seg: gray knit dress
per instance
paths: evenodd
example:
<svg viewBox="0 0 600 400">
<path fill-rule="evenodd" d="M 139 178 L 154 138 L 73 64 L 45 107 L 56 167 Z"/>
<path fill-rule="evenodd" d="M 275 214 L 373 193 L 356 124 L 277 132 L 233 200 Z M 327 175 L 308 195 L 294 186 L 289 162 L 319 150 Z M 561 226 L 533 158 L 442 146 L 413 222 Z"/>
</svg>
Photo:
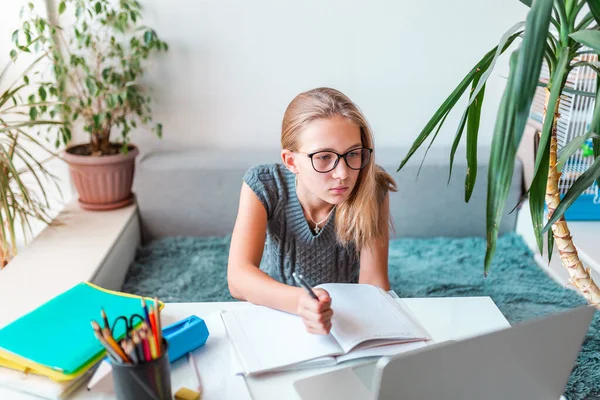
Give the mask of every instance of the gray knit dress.
<svg viewBox="0 0 600 400">
<path fill-rule="evenodd" d="M 338 243 L 335 232 L 335 210 L 318 234 L 313 233 L 304 215 L 295 191 L 295 175 L 280 163 L 255 166 L 246 172 L 243 179 L 254 192 L 266 209 L 268 218 L 266 239 L 260 269 L 276 280 L 289 285 L 297 286 L 292 276 L 293 272 L 301 273 L 312 286 L 325 283 L 358 283 L 359 265 L 359 258 L 354 244 L 350 244 L 345 247 Z"/>
</svg>

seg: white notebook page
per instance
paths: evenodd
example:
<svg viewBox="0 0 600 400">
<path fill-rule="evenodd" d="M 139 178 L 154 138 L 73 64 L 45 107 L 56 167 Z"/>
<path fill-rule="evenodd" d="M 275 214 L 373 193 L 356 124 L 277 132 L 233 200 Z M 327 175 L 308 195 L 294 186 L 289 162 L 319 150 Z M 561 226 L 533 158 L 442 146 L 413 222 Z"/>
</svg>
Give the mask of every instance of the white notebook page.
<svg viewBox="0 0 600 400">
<path fill-rule="evenodd" d="M 325 356 L 341 354 L 342 350 L 335 340 L 331 335 L 316 335 L 308 333 L 300 317 L 265 307 L 259 306 L 257 307 L 241 308 L 222 312 L 222 317 L 227 328 L 228 334 L 246 374 L 250 374 L 279 368 L 292 364 Z"/>
<path fill-rule="evenodd" d="M 382 290 L 372 285 L 340 284 L 324 284 L 317 286 L 328 291 L 332 299 L 332 308 L 334 312 L 332 320 L 332 333 L 339 344 L 346 353 L 365 340 L 402 339 L 410 340 L 423 339 L 425 335 L 419 330 L 401 310 L 393 298 Z"/>
<path fill-rule="evenodd" d="M 335 357 L 338 364 L 339 363 L 351 360 L 369 357 L 391 356 L 415 350 L 427 346 L 426 341 L 415 341 L 417 342 L 400 343 L 362 349 L 355 348 L 354 350 L 347 354 Z"/>
</svg>

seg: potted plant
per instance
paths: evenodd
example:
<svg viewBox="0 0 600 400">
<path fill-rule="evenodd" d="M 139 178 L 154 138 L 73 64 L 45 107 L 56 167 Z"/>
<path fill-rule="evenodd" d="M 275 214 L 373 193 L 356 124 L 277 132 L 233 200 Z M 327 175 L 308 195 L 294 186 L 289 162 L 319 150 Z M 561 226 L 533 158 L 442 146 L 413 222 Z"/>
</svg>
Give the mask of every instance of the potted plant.
<svg viewBox="0 0 600 400">
<path fill-rule="evenodd" d="M 62 156 L 69 165 L 72 178 L 79 195 L 79 203 L 84 209 L 101 210 L 112 209 L 128 205 L 134 200 L 131 191 L 136 156 L 140 152 L 128 139 L 133 128 L 152 123 L 151 99 L 141 81 L 150 57 L 159 52 L 168 50 L 167 44 L 160 40 L 154 30 L 141 25 L 141 4 L 135 0 L 108 1 L 65 0 L 58 3 L 58 16 L 72 11 L 73 18 L 66 24 L 48 20 L 36 14 L 32 5 L 28 8 L 22 32 L 37 29 L 42 38 L 38 51 L 45 52 L 53 64 L 56 81 L 47 88 L 64 103 L 60 111 L 66 124 L 60 139 L 60 145 L 70 143 L 72 129 L 81 129 L 89 134 L 89 142 L 67 146 Z M 162 124 L 155 124 L 152 129 L 158 136 L 162 135 Z"/>
<path fill-rule="evenodd" d="M 590 130 L 587 134 L 574 139 L 565 146 L 557 160 L 557 125 L 559 105 L 568 75 L 574 68 L 590 67 L 597 75 L 600 71 L 599 64 L 581 60 L 583 54 L 600 53 L 600 0 L 520 0 L 530 8 L 525 22 L 516 24 L 501 38 L 500 43 L 479 61 L 438 109 L 417 138 L 399 167 L 399 171 L 414 153 L 434 131 L 432 142 L 448 114 L 470 86 L 469 100 L 460 120 L 450 157 L 450 166 L 465 129 L 468 170 L 465 183 L 465 200 L 469 201 L 476 179 L 478 130 L 486 81 L 498 58 L 518 36 L 523 39 L 520 47 L 512 53 L 510 60 L 510 72 L 496 120 L 489 163 L 487 206 L 487 248 L 483 273 L 488 273 L 495 248 L 499 227 L 512 177 L 517 149 L 526 124 L 537 85 L 546 86 L 545 113 L 538 151 L 536 155 L 534 177 L 528 192 L 533 226 L 539 250 L 543 250 L 543 233 L 551 228 L 553 234 L 548 234 L 548 253 L 550 258 L 555 243 L 560 253 L 561 260 L 571 276 L 570 281 L 591 304 L 598 306 L 600 302 L 600 290 L 584 267 L 573 244 L 564 214 L 565 210 L 596 180 L 600 180 L 600 89 L 594 93 L 576 93 L 596 97 Z M 575 182 L 561 200 L 558 188 L 560 173 L 557 167 L 592 137 L 594 162 Z M 538 82 L 543 60 L 551 70 L 548 84 Z M 544 210 L 546 204 L 549 220 L 544 224 Z"/>
<path fill-rule="evenodd" d="M 14 64 L 10 62 L 0 71 L 0 270 L 17 254 L 18 233 L 27 241 L 33 234 L 32 224 L 37 221 L 49 225 L 52 221 L 50 197 L 48 191 L 48 184 L 55 186 L 59 195 L 61 195 L 58 179 L 46 168 L 46 163 L 58 155 L 36 136 L 35 130 L 43 131 L 46 137 L 52 130 L 58 134 L 64 123 L 50 117 L 37 118 L 37 112 L 41 109 L 45 115 L 50 108 L 61 107 L 60 103 L 54 102 L 47 98 L 43 83 L 37 81 L 40 76 L 37 66 L 43 56 L 33 61 L 12 83 L 6 84 L 7 71 Z M 20 45 L 18 37 L 16 39 L 19 49 L 11 51 L 11 58 L 16 59 L 18 54 L 29 50 L 28 45 L 36 41 L 28 37 L 28 44 Z M 37 94 L 27 90 L 34 87 L 38 87 Z"/>
</svg>

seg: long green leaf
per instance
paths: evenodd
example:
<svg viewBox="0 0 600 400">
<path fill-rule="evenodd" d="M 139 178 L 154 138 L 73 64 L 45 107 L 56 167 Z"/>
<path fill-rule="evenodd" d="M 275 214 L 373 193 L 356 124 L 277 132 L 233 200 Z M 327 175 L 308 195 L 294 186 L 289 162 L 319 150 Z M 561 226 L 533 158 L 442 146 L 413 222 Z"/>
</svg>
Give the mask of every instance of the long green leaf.
<svg viewBox="0 0 600 400">
<path fill-rule="evenodd" d="M 560 43 L 564 46 L 568 46 L 568 32 L 569 22 L 567 16 L 566 7 L 563 0 L 555 0 L 554 2 L 555 10 L 558 15 L 558 19 L 560 23 L 559 35 L 560 39 Z"/>
<path fill-rule="evenodd" d="M 584 66 L 588 67 L 598 74 L 600 74 L 600 63 L 596 62 L 592 62 L 582 61 L 584 62 L 579 62 L 572 64 L 570 69 L 572 69 L 575 67 L 579 67 Z"/>
<path fill-rule="evenodd" d="M 51 125 L 63 125 L 63 123 L 59 121 L 45 120 L 38 120 L 36 121 L 20 122 L 0 128 L 0 133 L 7 132 L 18 128 L 30 126 Z"/>
<path fill-rule="evenodd" d="M 14 200 L 15 196 L 11 189 L 8 179 L 3 179 L 3 190 L 0 190 L 0 196 L 1 204 L 4 209 L 11 241 L 13 250 L 16 248 L 16 239 L 14 227 L 15 220 L 14 219 L 14 213 L 11 211 L 9 198 Z M 0 161 L 13 175 L 15 172 L 14 167 L 10 161 L 10 158 L 5 148 L 0 146 L 0 153 L 3 155 L 0 157 Z M 4 232 L 3 240 L 7 239 Z"/>
<path fill-rule="evenodd" d="M 529 198 L 529 203 L 534 233 L 540 254 L 543 254 L 543 236 L 542 231 L 544 223 L 544 211 L 546 188 L 549 168 L 550 154 L 550 140 L 552 131 L 554 118 L 560 96 L 568 74 L 567 69 L 569 58 L 569 48 L 562 48 L 556 70 L 551 78 L 551 83 L 550 94 L 540 140 L 536 157 L 534 171 L 534 177 L 531 184 Z"/>
<path fill-rule="evenodd" d="M 506 49 L 507 43 L 512 42 L 515 34 L 519 35 L 524 27 L 526 22 L 522 21 L 517 23 L 507 30 L 500 39 L 495 52 L 494 57 L 491 62 L 489 66 L 481 76 L 470 95 L 470 99 L 467 105 L 467 108 L 474 102 L 480 91 L 486 83 L 498 59 L 503 53 Z"/>
<path fill-rule="evenodd" d="M 10 210 L 7 203 L 6 205 L 4 201 L 5 194 L 0 192 L 0 231 L 2 235 L 2 240 L 0 240 L 1 249 L 4 254 L 6 254 L 8 250 L 8 237 L 6 229 L 9 225 L 8 221 L 4 217 L 4 212 L 10 212 Z M 0 188 L 8 187 L 9 184 L 8 179 L 4 174 L 0 174 Z M 0 159 L 3 157 L 0 153 Z"/>
<path fill-rule="evenodd" d="M 433 144 L 441 129 L 446 119 L 449 114 L 449 112 L 443 116 L 443 117 L 437 128 L 435 133 L 428 146 L 422 159 L 417 172 L 417 180 L 419 176 L 427 154 Z"/>
<path fill-rule="evenodd" d="M 499 227 L 512 179 L 517 149 L 521 140 L 525 126 L 529 117 L 531 104 L 533 99 L 539 78 L 552 11 L 552 0 L 535 0 L 532 5 L 527 17 L 524 38 L 518 53 L 514 53 L 511 57 L 511 67 L 508 84 L 502 99 L 495 127 L 489 166 L 486 229 L 487 233 L 487 248 L 485 257 L 484 274 L 488 273 L 495 250 Z"/>
<path fill-rule="evenodd" d="M 576 152 L 581 149 L 582 145 L 590 138 L 600 138 L 600 136 L 596 135 L 593 131 L 589 131 L 587 134 L 578 136 L 575 137 L 571 140 L 562 148 L 558 154 L 557 169 L 561 172 L 565 164 L 570 157 Z"/>
<path fill-rule="evenodd" d="M 453 143 L 451 147 L 450 156 L 449 174 L 448 179 L 448 185 L 451 179 L 455 154 L 459 145 L 466 123 L 469 109 L 469 106 L 463 113 L 457 129 Z M 479 78 L 477 75 L 473 83 L 476 84 L 475 80 L 478 80 Z"/>
<path fill-rule="evenodd" d="M 594 157 L 596 160 L 600 159 L 600 137 L 598 137 L 592 139 L 593 151 Z M 596 179 L 596 183 L 599 189 L 597 190 L 600 190 L 600 177 Z"/>
<path fill-rule="evenodd" d="M 595 52 L 600 53 L 600 31 L 594 30 L 582 30 L 577 32 L 570 34 L 570 37 L 576 41 L 594 50 Z"/>
<path fill-rule="evenodd" d="M 600 103 L 600 96 L 597 96 L 594 110 L 594 114 L 592 120 L 591 129 L 595 134 L 600 135 L 600 106 L 597 105 Z M 592 139 L 593 154 L 595 159 L 600 159 L 600 136 L 597 136 Z M 597 75 L 596 81 L 596 85 L 597 93 L 600 93 L 600 79 Z M 596 181 L 599 191 L 600 189 L 600 177 Z M 600 1 L 596 0 L 596 6 L 600 9 Z M 596 114 L 596 109 L 599 109 L 597 115 Z"/>
<path fill-rule="evenodd" d="M 527 16 L 525 33 L 521 47 L 521 53 L 516 71 L 513 101 L 517 111 L 515 123 L 515 136 L 516 146 L 520 141 L 521 137 L 529 116 L 531 105 L 539 79 L 547 35 L 549 26 L 549 22 L 552 10 L 552 0 L 536 0 Z"/>
<path fill-rule="evenodd" d="M 552 257 L 553 250 L 554 244 L 554 237 L 552 232 L 547 232 L 548 253 L 548 264 L 550 264 Z"/>
<path fill-rule="evenodd" d="M 584 1 L 580 1 L 578 0 L 576 4 L 574 2 L 573 7 L 573 8 L 569 15 L 569 23 L 571 27 L 575 27 L 575 22 L 578 18 L 581 11 L 585 5 L 587 3 Z"/>
<path fill-rule="evenodd" d="M 531 7 L 532 3 L 533 0 L 518 0 L 522 3 L 529 7 Z"/>
<path fill-rule="evenodd" d="M 477 175 L 477 152 L 478 134 L 480 123 L 480 119 L 485 90 L 485 84 L 480 92 L 479 92 L 475 101 L 469 108 L 467 127 L 466 156 L 467 160 L 467 171 L 465 179 L 465 202 L 469 201 L 473 191 Z"/>
<path fill-rule="evenodd" d="M 31 159 L 37 166 L 38 170 L 46 171 L 44 167 L 28 152 L 23 148 L 19 149 L 21 150 L 17 150 L 21 159 L 26 166 L 27 170 L 32 174 L 37 183 L 44 200 L 44 204 L 46 207 L 50 207 L 46 191 L 38 173 L 34 167 L 31 162 L 27 161 L 27 158 Z M 29 197 L 27 188 L 24 186 L 20 188 L 23 195 Z"/>
<path fill-rule="evenodd" d="M 576 90 L 567 87 L 563 87 L 563 92 L 564 92 L 580 96 L 595 98 L 595 92 L 591 92 Z M 546 87 L 547 85 L 543 82 L 539 82 L 538 85 L 540 87 Z"/>
<path fill-rule="evenodd" d="M 24 189 L 25 185 L 22 181 L 19 173 L 16 168 L 16 167 L 12 161 L 11 157 L 6 150 L 2 147 L 1 149 L 4 154 L 4 158 L 5 162 L 3 163 L 8 173 L 14 180 L 16 185 L 22 193 L 23 199 L 28 203 L 30 200 L 29 193 Z M 10 193 L 13 200 L 15 197 L 14 193 L 10 189 L 10 184 L 8 188 L 2 188 Z"/>
<path fill-rule="evenodd" d="M 500 105 L 493 136 L 488 172 L 487 204 L 486 211 L 486 223 L 487 245 L 484 268 L 484 275 L 488 274 L 492 256 L 495 251 L 499 226 L 498 222 L 501 218 L 504 200 L 509 192 L 505 189 L 506 185 L 498 184 L 509 179 L 507 176 L 508 166 L 501 167 L 505 158 L 504 154 L 513 147 L 512 135 L 514 132 L 513 127 L 515 110 L 510 105 L 512 98 L 516 77 L 515 73 L 520 54 L 520 50 L 516 50 L 510 57 L 510 72 L 506 87 Z"/>
<path fill-rule="evenodd" d="M 481 70 L 485 70 L 495 55 L 497 47 L 494 47 L 477 63 L 442 104 L 425 126 L 411 147 L 409 151 L 396 171 L 400 171 L 416 151 L 438 125 L 445 115 L 447 115 L 456 104 L 474 78 L 477 73 Z M 509 47 L 512 43 L 521 33 L 521 31 L 510 36 L 505 45 L 504 50 Z"/>
<path fill-rule="evenodd" d="M 593 15 L 591 14 L 593 13 L 588 13 L 583 17 L 579 23 L 575 26 L 574 31 L 579 31 L 585 29 L 595 20 Z"/>
<path fill-rule="evenodd" d="M 543 230 L 545 232 L 557 221 L 562 217 L 564 213 L 580 195 L 594 183 L 594 181 L 600 177 L 600 157 L 595 159 L 594 163 L 575 181 L 561 200 L 554 213 L 546 225 Z"/>
<path fill-rule="evenodd" d="M 451 149 L 448 184 L 450 181 L 452 174 L 454 158 L 458 147 L 460 143 L 470 109 L 474 101 L 479 98 L 479 94 L 487 81 L 495 65 L 497 60 L 507 47 L 507 43 L 512 42 L 516 36 L 520 34 L 526 22 L 519 22 L 506 31 L 501 38 L 498 44 L 493 58 L 487 67 L 478 71 L 473 78 L 472 89 L 469 96 L 469 100 L 460 120 Z M 474 133 L 476 137 L 478 133 L 479 122 L 471 125 L 471 129 L 476 128 Z M 465 193 L 465 199 L 470 198 L 470 194 Z M 484 100 L 482 96 L 480 103 Z M 479 107 L 479 114 L 481 111 L 481 107 Z M 473 113 L 473 118 L 476 116 Z"/>
<path fill-rule="evenodd" d="M 594 19 L 599 26 L 600 24 L 600 2 L 597 0 L 587 0 L 587 3 L 591 13 L 593 15 Z"/>
<path fill-rule="evenodd" d="M 0 98 L 0 108 L 24 87 L 27 85 L 23 84 L 11 90 L 8 90 L 1 95 Z"/>
</svg>

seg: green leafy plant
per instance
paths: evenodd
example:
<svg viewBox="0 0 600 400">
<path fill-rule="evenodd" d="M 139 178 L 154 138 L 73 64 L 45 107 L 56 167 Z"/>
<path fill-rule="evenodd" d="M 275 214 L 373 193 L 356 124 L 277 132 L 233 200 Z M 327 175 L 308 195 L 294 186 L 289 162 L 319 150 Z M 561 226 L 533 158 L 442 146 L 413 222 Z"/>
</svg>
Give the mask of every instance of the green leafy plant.
<svg viewBox="0 0 600 400">
<path fill-rule="evenodd" d="M 399 171 L 415 152 L 432 134 L 431 143 L 435 140 L 446 117 L 469 88 L 468 102 L 458 126 L 450 155 L 450 174 L 456 151 L 466 130 L 466 151 L 468 166 L 465 182 L 465 201 L 469 201 L 476 179 L 479 126 L 486 82 L 499 56 L 518 38 L 523 38 L 520 47 L 510 56 L 510 73 L 498 112 L 490 153 L 487 198 L 487 248 L 483 273 L 488 273 L 495 250 L 499 227 L 511 183 L 517 150 L 525 128 L 536 89 L 539 85 L 546 86 L 546 108 L 538 151 L 536 155 L 533 181 L 528 191 L 533 227 L 539 249 L 543 252 L 543 233 L 550 229 L 552 233 L 548 235 L 549 258 L 555 243 L 560 251 L 562 262 L 569 272 L 572 284 L 594 305 L 600 305 L 600 291 L 579 259 L 563 213 L 595 180 L 600 181 L 600 93 L 576 93 L 596 98 L 590 132 L 585 135 L 574 139 L 564 147 L 557 158 L 556 128 L 561 93 L 569 90 L 565 86 L 569 73 L 576 68 L 590 67 L 596 74 L 600 73 L 600 64 L 582 60 L 582 54 L 600 53 L 600 0 L 520 0 L 530 9 L 525 22 L 517 23 L 502 37 L 498 45 L 492 49 L 480 60 L 447 98 L 426 125 L 399 166 Z M 558 188 L 559 169 L 572 154 L 590 137 L 593 142 L 594 164 L 577 179 L 561 200 Z M 547 63 L 550 73 L 549 83 L 538 82 L 543 61 Z M 548 208 L 549 221 L 544 222 L 545 204 Z"/>
<path fill-rule="evenodd" d="M 54 185 L 61 196 L 59 183 L 55 175 L 46 168 L 46 163 L 56 156 L 33 130 L 37 130 L 45 133 L 51 128 L 59 128 L 63 126 L 61 121 L 40 118 L 32 119 L 30 115 L 31 107 L 61 107 L 60 103 L 46 102 L 35 105 L 30 96 L 27 102 L 23 98 L 31 88 L 37 86 L 33 80 L 39 78 L 39 73 L 36 69 L 43 56 L 37 59 L 12 83 L 5 85 L 6 75 L 13 62 L 6 65 L 0 74 L 0 268 L 4 267 L 17 252 L 17 232 L 21 231 L 26 240 L 33 234 L 32 221 L 40 221 L 45 224 L 51 224 L 51 206 L 47 192 L 49 185 Z M 39 161 L 39 153 L 46 155 Z M 16 58 L 16 51 L 11 55 Z M 41 80 L 38 87 L 43 87 Z"/>
<path fill-rule="evenodd" d="M 68 150 L 81 155 L 110 155 L 120 151 L 127 152 L 130 132 L 140 124 L 152 124 L 151 98 L 141 82 L 149 58 L 155 53 L 168 50 L 167 44 L 160 39 L 154 30 L 141 24 L 141 4 L 135 0 L 99 0 L 95 1 L 81 0 L 65 0 L 58 3 L 58 15 L 64 17 L 71 12 L 74 19 L 63 25 L 38 15 L 32 2 L 24 10 L 22 28 L 13 33 L 16 49 L 31 45 L 34 34 L 38 36 L 34 49 L 47 55 L 52 62 L 56 80 L 40 85 L 39 100 L 43 101 L 44 97 L 53 96 L 61 100 L 61 107 L 51 110 L 42 110 L 40 106 L 31 108 L 32 119 L 43 118 L 45 111 L 62 114 L 65 125 L 59 129 L 55 139 L 55 145 L 67 144 L 71 139 L 73 126 L 78 123 L 83 124 L 83 129 L 90 134 L 89 144 Z M 162 134 L 162 124 L 155 124 L 152 129 L 160 138 Z M 110 137 L 116 131 L 120 131 L 120 138 L 113 142 Z M 25 38 L 25 44 L 20 43 L 18 38 Z"/>
</svg>

